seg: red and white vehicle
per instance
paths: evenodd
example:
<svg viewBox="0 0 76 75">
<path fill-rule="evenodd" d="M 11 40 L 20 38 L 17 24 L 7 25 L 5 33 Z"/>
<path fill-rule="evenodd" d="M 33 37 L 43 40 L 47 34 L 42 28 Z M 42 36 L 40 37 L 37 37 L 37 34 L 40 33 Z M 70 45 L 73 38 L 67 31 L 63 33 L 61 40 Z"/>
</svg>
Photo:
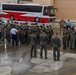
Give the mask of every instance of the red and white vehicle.
<svg viewBox="0 0 76 75">
<path fill-rule="evenodd" d="M 50 6 L 42 4 L 30 4 L 32 3 L 28 4 L 18 4 L 4 3 L 0 3 L 0 17 L 6 18 L 12 20 L 19 20 L 26 21 L 39 22 L 49 22 L 55 20 L 55 14 L 54 7 L 52 6 Z"/>
</svg>

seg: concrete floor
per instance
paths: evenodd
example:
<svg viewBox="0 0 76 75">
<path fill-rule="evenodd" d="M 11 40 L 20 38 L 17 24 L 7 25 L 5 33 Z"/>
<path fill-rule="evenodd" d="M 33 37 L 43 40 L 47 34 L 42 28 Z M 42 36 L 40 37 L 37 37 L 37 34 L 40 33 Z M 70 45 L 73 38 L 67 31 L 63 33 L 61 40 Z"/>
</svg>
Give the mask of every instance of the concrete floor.
<svg viewBox="0 0 76 75">
<path fill-rule="evenodd" d="M 17 74 L 22 75 L 40 75 L 38 74 L 43 75 L 76 75 L 76 57 L 75 59 L 76 56 L 75 56 L 71 54 L 70 55 L 70 56 L 66 53 L 70 51 L 68 49 L 67 52 L 64 53 L 67 54 L 68 58 L 64 60 L 63 59 L 64 63 L 63 66 L 59 69 L 58 70 L 54 70 L 50 72 L 44 72 L 44 71 L 40 73 L 39 71 L 39 73 L 34 71 L 34 72 L 29 70 L 33 69 L 32 68 L 36 66 L 36 64 L 32 64 L 30 61 L 33 59 L 30 59 L 29 48 L 24 46 L 24 45 L 18 47 L 14 47 L 14 48 L 10 45 L 9 44 L 7 49 L 10 51 L 5 50 L 7 51 L 3 50 L 5 51 L 1 53 L 0 56 L 0 66 L 11 66 L 12 67 L 12 71 L 13 75 L 19 75 Z M 47 60 L 43 59 L 40 59 L 39 57 L 36 58 L 34 59 L 37 60 L 37 58 L 40 60 L 42 60 L 37 63 L 39 63 L 40 66 L 40 62 L 42 64 L 41 62 L 42 61 L 44 63 L 45 63 L 49 60 L 52 60 L 53 63 L 53 59 L 51 56 L 52 59 L 47 58 L 49 59 Z M 52 63 L 50 62 L 50 64 L 54 64 Z M 62 57 L 62 52 L 61 55 Z M 61 60 L 62 62 L 62 59 Z"/>
<path fill-rule="evenodd" d="M 25 74 L 20 74 L 23 75 L 76 75 L 76 59 L 70 58 L 69 58 L 65 60 L 64 63 L 63 67 L 56 71 L 57 70 L 54 71 L 45 73 L 45 72 L 42 73 L 30 72 L 29 71 L 24 73 Z M 50 64 L 51 64 L 51 63 L 50 62 Z"/>
</svg>

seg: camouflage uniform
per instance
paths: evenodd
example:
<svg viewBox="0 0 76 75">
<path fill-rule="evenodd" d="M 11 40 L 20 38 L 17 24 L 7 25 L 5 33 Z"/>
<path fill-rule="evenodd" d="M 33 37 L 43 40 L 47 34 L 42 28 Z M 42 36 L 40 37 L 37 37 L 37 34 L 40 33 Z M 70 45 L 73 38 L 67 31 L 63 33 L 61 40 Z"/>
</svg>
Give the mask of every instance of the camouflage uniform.
<svg viewBox="0 0 76 75">
<path fill-rule="evenodd" d="M 65 24 L 65 21 L 63 19 L 59 22 L 60 28 L 60 34 L 61 32 L 62 30 L 63 32 L 63 28 Z"/>
<path fill-rule="evenodd" d="M 74 49 L 76 49 L 76 29 L 75 31 L 75 36 L 74 34 L 75 38 L 74 45 Z"/>
<path fill-rule="evenodd" d="M 8 23 L 6 24 L 7 28 L 7 40 L 10 44 L 11 39 L 10 32 L 11 27 L 12 28 L 10 23 Z"/>
<path fill-rule="evenodd" d="M 63 30 L 63 49 L 66 49 L 67 41 L 67 31 L 65 27 Z"/>
<path fill-rule="evenodd" d="M 49 39 L 50 40 L 49 36 L 50 36 L 49 26 L 47 26 L 45 30 L 45 32 L 48 37 L 48 43 L 47 41 L 48 45 L 50 43 Z"/>
<path fill-rule="evenodd" d="M 70 43 L 70 49 L 74 49 L 75 47 L 75 30 L 73 28 L 71 31 Z"/>
<path fill-rule="evenodd" d="M 30 55 L 31 53 L 31 59 L 34 55 L 35 58 L 37 56 L 36 45 L 37 40 L 37 36 L 35 35 L 34 30 L 32 34 L 30 34 L 30 38 L 31 50 Z"/>
<path fill-rule="evenodd" d="M 72 29 L 68 28 L 67 33 L 67 47 L 69 47 L 70 41 L 70 40 L 71 34 L 70 36 L 71 32 L 71 30 Z"/>
<path fill-rule="evenodd" d="M 45 59 L 47 59 L 47 44 L 48 38 L 46 34 L 45 35 L 44 30 L 40 35 L 40 44 L 41 48 L 40 53 L 40 57 L 43 58 L 43 49 L 45 53 Z"/>
<path fill-rule="evenodd" d="M 54 33 L 53 29 L 52 28 L 50 24 L 49 29 L 50 36 L 49 34 L 49 41 L 51 45 L 51 40 Z"/>
</svg>

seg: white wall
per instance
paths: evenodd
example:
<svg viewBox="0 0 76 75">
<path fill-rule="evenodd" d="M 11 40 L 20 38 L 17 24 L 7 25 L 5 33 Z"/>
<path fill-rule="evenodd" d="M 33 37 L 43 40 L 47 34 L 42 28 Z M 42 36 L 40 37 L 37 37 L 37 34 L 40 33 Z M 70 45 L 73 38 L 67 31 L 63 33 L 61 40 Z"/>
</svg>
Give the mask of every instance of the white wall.
<svg viewBox="0 0 76 75">
<path fill-rule="evenodd" d="M 17 3 L 17 0 L 0 0 L 0 3 L 9 3 L 7 2 L 13 3 Z"/>
<path fill-rule="evenodd" d="M 38 3 L 50 5 L 53 5 L 53 0 L 33 0 L 34 3 Z"/>
</svg>

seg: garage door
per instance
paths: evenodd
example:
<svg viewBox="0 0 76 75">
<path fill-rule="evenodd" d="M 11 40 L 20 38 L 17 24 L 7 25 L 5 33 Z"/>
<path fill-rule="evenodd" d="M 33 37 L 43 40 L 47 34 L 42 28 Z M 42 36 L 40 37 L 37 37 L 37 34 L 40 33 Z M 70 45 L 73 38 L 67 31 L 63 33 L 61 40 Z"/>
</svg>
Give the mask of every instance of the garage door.
<svg viewBox="0 0 76 75">
<path fill-rule="evenodd" d="M 66 19 L 76 20 L 76 0 L 54 0 L 54 7 L 59 9 L 58 10 L 57 12 L 56 10 L 56 18 L 59 19 L 63 18 Z"/>
</svg>

